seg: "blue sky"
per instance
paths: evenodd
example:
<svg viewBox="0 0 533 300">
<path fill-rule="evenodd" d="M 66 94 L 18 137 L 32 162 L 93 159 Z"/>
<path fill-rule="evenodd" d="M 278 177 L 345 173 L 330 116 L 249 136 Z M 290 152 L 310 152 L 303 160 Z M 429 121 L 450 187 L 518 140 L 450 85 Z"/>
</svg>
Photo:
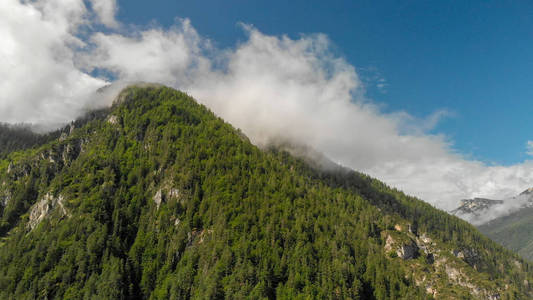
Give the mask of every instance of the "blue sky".
<svg viewBox="0 0 533 300">
<path fill-rule="evenodd" d="M 325 33 L 336 47 L 335 51 L 355 67 L 366 85 L 368 96 L 384 106 L 385 111 L 404 110 L 417 117 L 423 117 L 443 108 L 452 113 L 440 122 L 433 132 L 446 134 L 453 142 L 457 151 L 469 157 L 487 162 L 507 165 L 527 160 L 526 141 L 533 139 L 530 123 L 533 108 L 533 2 L 527 1 L 380 1 L 276 1 L 168 1 L 164 0 L 146 1 L 118 1 L 119 8 L 117 19 L 123 22 L 145 26 L 155 23 L 165 26 L 175 25 L 175 18 L 189 18 L 199 34 L 208 38 L 220 48 L 232 47 L 246 38 L 239 22 L 253 25 L 265 34 L 274 35 L 286 34 L 297 39 L 301 34 Z M 385 80 L 386 86 L 381 89 L 377 88 L 380 79 Z"/>
</svg>

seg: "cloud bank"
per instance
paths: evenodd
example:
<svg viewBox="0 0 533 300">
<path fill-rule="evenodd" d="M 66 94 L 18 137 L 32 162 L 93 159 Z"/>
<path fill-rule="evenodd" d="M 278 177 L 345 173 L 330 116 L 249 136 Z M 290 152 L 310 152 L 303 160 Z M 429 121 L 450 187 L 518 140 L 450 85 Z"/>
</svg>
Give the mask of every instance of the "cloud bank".
<svg viewBox="0 0 533 300">
<path fill-rule="evenodd" d="M 284 139 L 311 146 L 341 164 L 369 174 L 443 209 L 449 210 L 456 207 L 460 199 L 478 197 L 507 198 L 533 185 L 533 163 L 528 161 L 512 166 L 490 166 L 478 161 L 470 160 L 456 153 L 451 142 L 441 135 L 428 134 L 447 111 L 438 111 L 424 119 L 418 119 L 405 112 L 383 113 L 378 104 L 365 97 L 365 88 L 355 67 L 333 53 L 328 37 L 322 34 L 304 35 L 297 39 L 281 36 L 269 36 L 250 26 L 242 25 L 248 39 L 230 49 L 217 49 L 197 32 L 187 19 L 177 21 L 173 27 L 139 30 L 120 23 L 114 17 L 118 7 L 115 1 L 92 0 L 88 6 L 81 0 L 45 0 L 31 1 L 5 0 L 0 3 L 0 36 L 5 46 L 0 48 L 0 74 L 6 79 L 0 83 L 3 92 L 0 98 L 0 122 L 29 122 L 55 124 L 72 120 L 85 109 L 109 101 L 94 96 L 96 89 L 111 82 L 120 83 L 136 81 L 158 82 L 186 91 L 227 121 L 240 128 L 257 144 L 265 144 L 274 139 Z"/>
</svg>

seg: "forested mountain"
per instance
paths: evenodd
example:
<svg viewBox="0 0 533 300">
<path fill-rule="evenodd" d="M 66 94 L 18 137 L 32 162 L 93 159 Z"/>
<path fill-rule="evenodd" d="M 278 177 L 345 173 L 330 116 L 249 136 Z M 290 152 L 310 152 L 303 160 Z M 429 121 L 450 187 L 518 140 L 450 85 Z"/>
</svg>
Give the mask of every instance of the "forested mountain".
<svg viewBox="0 0 533 300">
<path fill-rule="evenodd" d="M 0 161 L 0 299 L 9 299 L 278 299 L 519 299 L 532 298 L 533 271 L 527 262 L 482 235 L 471 225 L 363 174 L 339 167 L 323 169 L 278 147 L 260 149 L 251 144 L 246 137 L 185 94 L 165 87 L 129 87 L 121 93 L 112 107 L 94 114 L 83 122 L 76 122 L 58 138 L 28 149 L 12 152 Z"/>
<path fill-rule="evenodd" d="M 27 124 L 21 124 L 15 125 L 0 123 L 0 158 L 5 158 L 5 156 L 11 152 L 29 148 L 43 144 L 57 138 L 59 132 L 55 132 L 47 134 L 39 134 L 32 131 L 31 126 Z"/>
</svg>

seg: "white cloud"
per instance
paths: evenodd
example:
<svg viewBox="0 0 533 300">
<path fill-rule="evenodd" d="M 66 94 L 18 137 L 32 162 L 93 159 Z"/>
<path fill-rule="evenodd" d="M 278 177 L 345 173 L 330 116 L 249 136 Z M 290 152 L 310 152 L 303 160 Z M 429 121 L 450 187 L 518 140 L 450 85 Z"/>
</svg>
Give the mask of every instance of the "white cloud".
<svg viewBox="0 0 533 300">
<path fill-rule="evenodd" d="M 0 38 L 8 41 L 0 52 L 9 58 L 0 62 L 0 69 L 7 81 L 3 86 L 7 92 L 0 97 L 0 121 L 67 121 L 93 100 L 91 91 L 106 82 L 82 72 L 98 69 L 113 73 L 118 82 L 137 81 L 155 81 L 187 91 L 222 117 L 241 129 L 257 144 L 264 144 L 273 139 L 288 139 L 311 146 L 344 165 L 370 174 L 444 209 L 454 209 L 461 198 L 482 197 L 505 198 L 533 185 L 533 166 L 531 162 L 508 166 L 491 166 L 462 157 L 453 150 L 453 144 L 441 135 L 429 134 L 441 118 L 450 114 L 445 110 L 440 110 L 424 119 L 418 119 L 405 112 L 383 113 L 377 104 L 365 98 L 364 87 L 355 68 L 329 50 L 330 42 L 324 34 L 306 35 L 294 40 L 285 36 L 268 36 L 249 26 L 243 26 L 249 38 L 231 49 L 216 49 L 185 20 L 168 29 L 154 28 L 125 35 L 118 32 L 92 32 L 89 37 L 81 41 L 76 36 L 77 28 L 92 20 L 91 15 L 103 13 L 79 5 L 59 12 L 59 20 L 68 20 L 73 15 L 86 16 L 72 26 L 69 22 L 52 22 L 43 8 L 55 1 L 37 1 L 35 5 L 23 5 L 13 0 L 0 3 Z M 44 35 L 36 35 L 36 28 L 45 28 Z M 84 3 L 80 1 L 55 0 L 61 2 Z"/>
<path fill-rule="evenodd" d="M 115 18 L 116 13 L 118 9 L 117 5 L 116 0 L 90 0 L 92 7 L 96 14 L 99 20 L 99 22 L 111 28 L 117 28 L 119 25 Z"/>
<path fill-rule="evenodd" d="M 147 80 L 173 85 L 186 86 L 202 74 L 209 73 L 209 60 L 203 56 L 202 51 L 209 47 L 208 43 L 199 37 L 197 33 L 191 26 L 188 20 L 183 20 L 181 24 L 166 31 L 159 29 L 152 29 L 136 33 L 132 36 L 126 36 L 119 34 L 113 34 L 95 33 L 90 40 L 96 47 L 90 52 L 85 54 L 83 61 L 85 68 L 90 69 L 98 68 L 107 70 L 115 74 L 119 79 L 132 81 Z"/>
<path fill-rule="evenodd" d="M 91 92 L 104 84 L 103 80 L 92 77 L 77 69 L 74 62 L 75 51 L 72 49 L 83 45 L 83 41 L 77 38 L 75 34 L 78 28 L 85 22 L 84 17 L 86 11 L 83 1 L 51 1 L 21 4 L 18 0 L 3 0 L 0 5 L 0 39 L 2 43 L 0 50 L 0 89 L 3 93 L 0 97 L 0 120 L 6 122 L 63 122 L 78 115 Z"/>
</svg>

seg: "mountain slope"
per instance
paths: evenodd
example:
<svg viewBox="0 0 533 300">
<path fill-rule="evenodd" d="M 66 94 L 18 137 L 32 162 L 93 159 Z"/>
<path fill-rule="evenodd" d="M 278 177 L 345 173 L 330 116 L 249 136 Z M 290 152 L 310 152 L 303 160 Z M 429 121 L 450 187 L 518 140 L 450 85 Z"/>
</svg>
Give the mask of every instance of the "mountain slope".
<svg viewBox="0 0 533 300">
<path fill-rule="evenodd" d="M 122 92 L 113 106 L 71 130 L 68 135 L 36 148 L 11 153 L 0 165 L 0 299 L 10 298 L 183 299 L 301 298 L 426 299 L 433 297 L 451 299 L 524 299 L 533 296 L 529 284 L 533 278 L 529 264 L 483 236 L 473 226 L 362 174 L 341 168 L 322 170 L 279 149 L 261 150 L 254 146 L 239 132 L 184 94 L 165 87 L 140 88 L 132 87 Z"/>
<path fill-rule="evenodd" d="M 464 219 L 477 226 L 479 230 L 493 240 L 499 243 L 529 260 L 533 260 L 533 236 L 531 233 L 533 230 L 533 188 L 529 188 L 516 196 L 505 200 L 493 200 L 478 198 L 462 200 L 461 205 L 450 213 Z"/>
<path fill-rule="evenodd" d="M 523 257 L 530 260 L 533 260 L 533 237 L 531 233 L 533 232 L 533 207 L 524 207 L 518 211 L 506 216 L 501 217 L 486 223 L 479 226 L 479 230 L 495 241 L 502 244 L 509 249 L 518 253 Z"/>
<path fill-rule="evenodd" d="M 0 123 L 0 159 L 5 158 L 5 156 L 11 152 L 25 149 L 44 144 L 58 137 L 59 137 L 59 131 L 46 134 L 38 134 L 33 132 L 29 126 L 23 125 L 12 125 Z"/>
</svg>

